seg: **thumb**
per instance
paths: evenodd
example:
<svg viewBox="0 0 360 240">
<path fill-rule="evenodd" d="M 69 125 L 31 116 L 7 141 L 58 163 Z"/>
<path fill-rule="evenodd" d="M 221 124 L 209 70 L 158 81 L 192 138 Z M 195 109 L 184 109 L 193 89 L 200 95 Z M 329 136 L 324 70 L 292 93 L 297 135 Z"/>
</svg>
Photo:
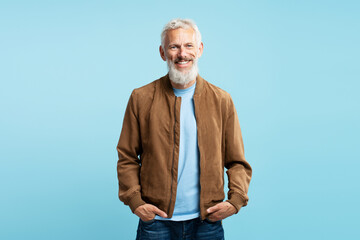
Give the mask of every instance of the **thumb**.
<svg viewBox="0 0 360 240">
<path fill-rule="evenodd" d="M 155 206 L 154 205 L 152 210 L 153 212 L 154 213 L 160 216 L 160 217 L 167 218 L 167 214 L 166 213 Z"/>
<path fill-rule="evenodd" d="M 207 209 L 207 213 L 211 213 L 215 212 L 219 210 L 219 206 L 217 205 L 214 206 Z"/>
</svg>

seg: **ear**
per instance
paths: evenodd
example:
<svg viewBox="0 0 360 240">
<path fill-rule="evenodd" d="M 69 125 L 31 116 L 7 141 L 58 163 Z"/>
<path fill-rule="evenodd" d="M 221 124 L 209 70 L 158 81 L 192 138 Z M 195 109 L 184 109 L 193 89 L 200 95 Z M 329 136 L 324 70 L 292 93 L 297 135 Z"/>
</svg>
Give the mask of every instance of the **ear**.
<svg viewBox="0 0 360 240">
<path fill-rule="evenodd" d="M 201 42 L 201 43 L 198 50 L 198 58 L 200 58 L 203 52 L 203 42 Z"/>
<path fill-rule="evenodd" d="M 159 50 L 161 58 L 165 61 L 166 61 L 166 58 L 164 50 L 160 44 Z"/>
</svg>

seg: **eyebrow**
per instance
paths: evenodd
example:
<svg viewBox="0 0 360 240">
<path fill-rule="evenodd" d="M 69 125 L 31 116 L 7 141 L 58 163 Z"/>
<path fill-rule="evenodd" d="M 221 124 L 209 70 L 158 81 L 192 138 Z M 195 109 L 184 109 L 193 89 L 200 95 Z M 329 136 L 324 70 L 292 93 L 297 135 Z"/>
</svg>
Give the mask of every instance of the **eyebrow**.
<svg viewBox="0 0 360 240">
<path fill-rule="evenodd" d="M 182 44 L 173 43 L 169 43 L 168 46 L 173 46 L 171 45 L 175 46 L 179 46 Z M 190 44 L 194 45 L 194 42 L 188 42 L 183 44 L 186 45 Z"/>
</svg>

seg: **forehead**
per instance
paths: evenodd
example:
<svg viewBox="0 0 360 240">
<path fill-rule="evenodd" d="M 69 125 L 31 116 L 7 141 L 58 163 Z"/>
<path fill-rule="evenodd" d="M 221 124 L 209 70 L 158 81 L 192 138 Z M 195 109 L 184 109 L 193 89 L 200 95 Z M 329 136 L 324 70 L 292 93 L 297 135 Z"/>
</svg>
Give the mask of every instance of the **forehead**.
<svg viewBox="0 0 360 240">
<path fill-rule="evenodd" d="M 195 31 L 190 27 L 186 29 L 180 28 L 176 29 L 168 30 L 166 34 L 166 41 L 168 44 L 173 43 L 191 42 L 195 42 Z"/>
</svg>

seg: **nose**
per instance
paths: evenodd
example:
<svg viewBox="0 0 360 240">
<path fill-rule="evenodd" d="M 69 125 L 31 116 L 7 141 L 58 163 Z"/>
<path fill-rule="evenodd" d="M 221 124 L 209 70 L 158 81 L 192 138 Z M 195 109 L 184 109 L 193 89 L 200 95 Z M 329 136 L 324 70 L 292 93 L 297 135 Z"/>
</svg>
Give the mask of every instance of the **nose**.
<svg viewBox="0 0 360 240">
<path fill-rule="evenodd" d="M 186 56 L 186 49 L 182 46 L 179 48 L 178 57 L 185 58 Z"/>
</svg>

